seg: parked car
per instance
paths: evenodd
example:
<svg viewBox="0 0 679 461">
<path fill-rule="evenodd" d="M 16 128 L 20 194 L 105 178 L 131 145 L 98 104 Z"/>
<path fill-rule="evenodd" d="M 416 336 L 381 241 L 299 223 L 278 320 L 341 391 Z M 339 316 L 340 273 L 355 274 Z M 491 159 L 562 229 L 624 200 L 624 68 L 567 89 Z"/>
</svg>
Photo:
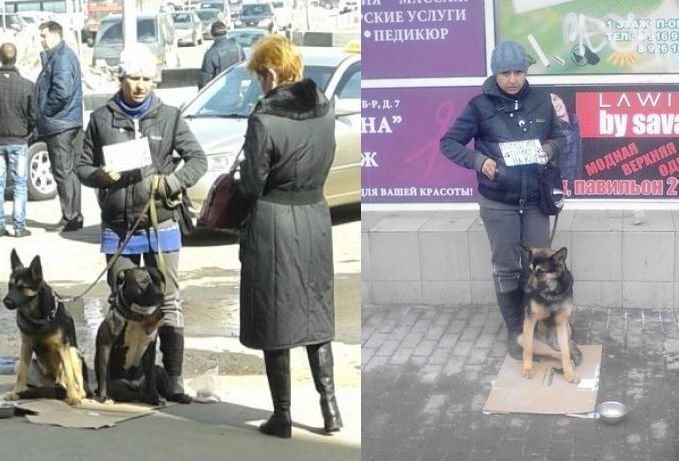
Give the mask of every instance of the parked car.
<svg viewBox="0 0 679 461">
<path fill-rule="evenodd" d="M 217 9 L 223 14 L 224 18 L 229 18 L 232 25 L 234 19 L 232 8 L 228 0 L 207 0 L 199 3 L 199 9 L 213 8 Z M 230 24 L 228 24 L 230 28 Z"/>
<path fill-rule="evenodd" d="M 137 41 L 147 46 L 156 57 L 158 65 L 163 69 L 172 63 L 171 57 L 176 56 L 175 41 L 175 30 L 174 23 L 169 13 L 152 14 L 144 13 L 139 13 L 137 17 Z M 123 48 L 122 15 L 118 14 L 112 14 L 105 17 L 102 21 L 93 46 L 92 59 L 92 66 L 98 66 L 102 65 L 117 66 L 119 62 L 119 57 Z"/>
<path fill-rule="evenodd" d="M 203 40 L 203 29 L 200 17 L 193 11 L 187 11 L 172 13 L 172 18 L 174 22 L 175 32 L 178 45 L 187 44 L 194 46 L 202 44 Z"/>
<path fill-rule="evenodd" d="M 194 11 L 200 19 L 202 24 L 203 38 L 206 39 L 212 39 L 211 30 L 212 24 L 217 21 L 223 21 L 227 26 L 227 28 L 230 28 L 231 20 L 230 18 L 226 19 L 223 14 L 219 9 L 213 8 L 202 8 Z"/>
<path fill-rule="evenodd" d="M 248 117 L 262 94 L 258 79 L 246 70 L 245 62 L 229 68 L 218 76 L 202 90 L 183 109 L 183 115 L 197 139 L 207 154 L 208 170 L 198 183 L 187 191 L 196 208 L 200 209 L 212 185 L 217 177 L 228 170 L 243 143 Z M 336 123 L 335 132 L 337 145 L 335 159 L 326 184 L 325 193 L 330 205 L 335 206 L 360 202 L 360 100 L 361 54 L 349 53 L 339 48 L 301 47 L 304 63 L 304 75 L 314 80 L 330 99 L 335 98 Z"/>
<path fill-rule="evenodd" d="M 52 173 L 48 154 L 46 144 L 41 142 L 30 142 L 27 153 L 27 168 L 28 174 L 27 189 L 28 199 L 33 201 L 53 199 L 57 194 L 57 189 L 56 182 Z M 5 199 L 12 200 L 12 194 L 13 182 L 10 175 L 7 176 L 7 186 L 5 190 Z"/>
<path fill-rule="evenodd" d="M 266 29 L 272 32 L 277 31 L 278 27 L 274 13 L 274 8 L 271 2 L 265 2 L 261 3 L 244 3 L 242 7 L 240 16 L 236 23 L 236 27 L 258 27 Z"/>
<path fill-rule="evenodd" d="M 282 30 L 291 29 L 292 27 L 293 12 L 289 5 L 285 1 L 279 0 L 274 0 L 272 3 L 274 10 L 274 14 L 276 23 L 278 27 Z"/>
</svg>

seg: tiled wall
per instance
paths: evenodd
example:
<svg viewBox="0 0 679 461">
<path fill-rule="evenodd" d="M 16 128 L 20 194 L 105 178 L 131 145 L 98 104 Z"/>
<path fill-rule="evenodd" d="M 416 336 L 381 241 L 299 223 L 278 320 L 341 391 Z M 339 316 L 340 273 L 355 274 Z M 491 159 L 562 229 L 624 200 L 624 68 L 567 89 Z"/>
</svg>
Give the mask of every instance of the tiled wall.
<svg viewBox="0 0 679 461">
<path fill-rule="evenodd" d="M 362 299 L 364 304 L 424 304 L 467 305 L 496 303 L 491 277 L 490 249 L 484 227 L 476 211 L 443 212 L 364 212 L 362 218 Z M 568 246 L 567 262 L 575 278 L 575 300 L 577 305 L 590 306 L 638 308 L 671 308 L 679 299 L 679 211 L 645 211 L 642 224 L 634 224 L 638 217 L 632 211 L 606 210 L 567 211 L 561 214 L 553 247 Z"/>
</svg>

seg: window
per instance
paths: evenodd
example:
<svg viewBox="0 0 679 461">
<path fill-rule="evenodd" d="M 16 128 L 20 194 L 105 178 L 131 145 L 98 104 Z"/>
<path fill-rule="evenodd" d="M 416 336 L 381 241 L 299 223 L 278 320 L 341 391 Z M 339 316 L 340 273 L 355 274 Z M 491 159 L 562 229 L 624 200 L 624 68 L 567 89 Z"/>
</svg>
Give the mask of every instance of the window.
<svg viewBox="0 0 679 461">
<path fill-rule="evenodd" d="M 344 99 L 360 99 L 361 93 L 361 64 L 360 63 L 355 63 L 350 66 L 340 81 L 336 90 L 337 97 Z"/>
</svg>

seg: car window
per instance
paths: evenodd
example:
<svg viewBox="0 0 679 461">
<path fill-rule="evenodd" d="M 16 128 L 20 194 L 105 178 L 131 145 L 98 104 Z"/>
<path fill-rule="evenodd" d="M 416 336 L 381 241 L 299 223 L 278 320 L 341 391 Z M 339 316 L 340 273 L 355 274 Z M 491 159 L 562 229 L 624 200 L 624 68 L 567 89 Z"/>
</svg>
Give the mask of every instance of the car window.
<svg viewBox="0 0 679 461">
<path fill-rule="evenodd" d="M 216 82 L 206 88 L 186 109 L 184 113 L 189 116 L 228 116 L 247 117 L 251 113 L 262 94 L 261 88 L 257 79 L 247 71 L 244 65 L 238 65 L 217 78 Z M 335 68 L 322 66 L 309 66 L 304 68 L 304 76 L 315 81 L 318 86 L 323 92 Z"/>
<path fill-rule="evenodd" d="M 152 43 L 157 41 L 157 36 L 155 22 L 153 19 L 139 19 L 137 23 L 137 41 L 139 42 Z M 98 34 L 100 35 L 98 43 L 104 44 L 109 43 L 119 43 L 123 41 L 122 24 L 119 20 L 114 22 L 109 22 L 110 26 L 104 29 L 103 33 Z"/>
<path fill-rule="evenodd" d="M 335 91 L 336 95 L 340 98 L 345 99 L 351 98 L 360 99 L 361 93 L 361 68 L 360 63 L 355 63 L 348 68 L 339 83 Z"/>
<path fill-rule="evenodd" d="M 271 13 L 271 9 L 270 5 L 266 4 L 250 4 L 246 5 L 243 5 L 241 12 L 241 16 L 249 16 L 270 15 Z"/>
<path fill-rule="evenodd" d="M 183 13 L 177 13 L 179 14 L 174 14 L 173 17 L 175 23 L 190 23 L 191 21 L 191 17 L 189 14 Z"/>
<path fill-rule="evenodd" d="M 233 40 L 237 43 L 242 47 L 250 47 L 266 33 L 263 30 L 261 31 L 245 32 L 236 30 L 234 31 L 227 32 L 227 39 Z"/>
<path fill-rule="evenodd" d="M 217 10 L 201 10 L 203 11 L 198 11 L 197 14 L 201 20 L 209 20 L 216 17 L 217 15 Z"/>
</svg>

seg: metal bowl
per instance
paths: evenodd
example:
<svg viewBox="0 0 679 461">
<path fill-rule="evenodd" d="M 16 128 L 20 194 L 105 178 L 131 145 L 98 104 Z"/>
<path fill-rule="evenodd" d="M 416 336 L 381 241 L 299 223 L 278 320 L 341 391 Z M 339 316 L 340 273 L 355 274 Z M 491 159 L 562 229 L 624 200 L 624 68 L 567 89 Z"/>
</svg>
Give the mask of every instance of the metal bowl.
<svg viewBox="0 0 679 461">
<path fill-rule="evenodd" d="M 609 424 L 617 424 L 621 422 L 624 418 L 627 413 L 627 408 L 623 403 L 615 401 L 606 401 L 599 404 L 597 408 L 597 411 L 601 420 Z"/>
<path fill-rule="evenodd" d="M 8 403 L 0 402 L 0 418 L 8 418 L 14 416 L 15 412 L 15 405 L 13 404 Z"/>
</svg>

